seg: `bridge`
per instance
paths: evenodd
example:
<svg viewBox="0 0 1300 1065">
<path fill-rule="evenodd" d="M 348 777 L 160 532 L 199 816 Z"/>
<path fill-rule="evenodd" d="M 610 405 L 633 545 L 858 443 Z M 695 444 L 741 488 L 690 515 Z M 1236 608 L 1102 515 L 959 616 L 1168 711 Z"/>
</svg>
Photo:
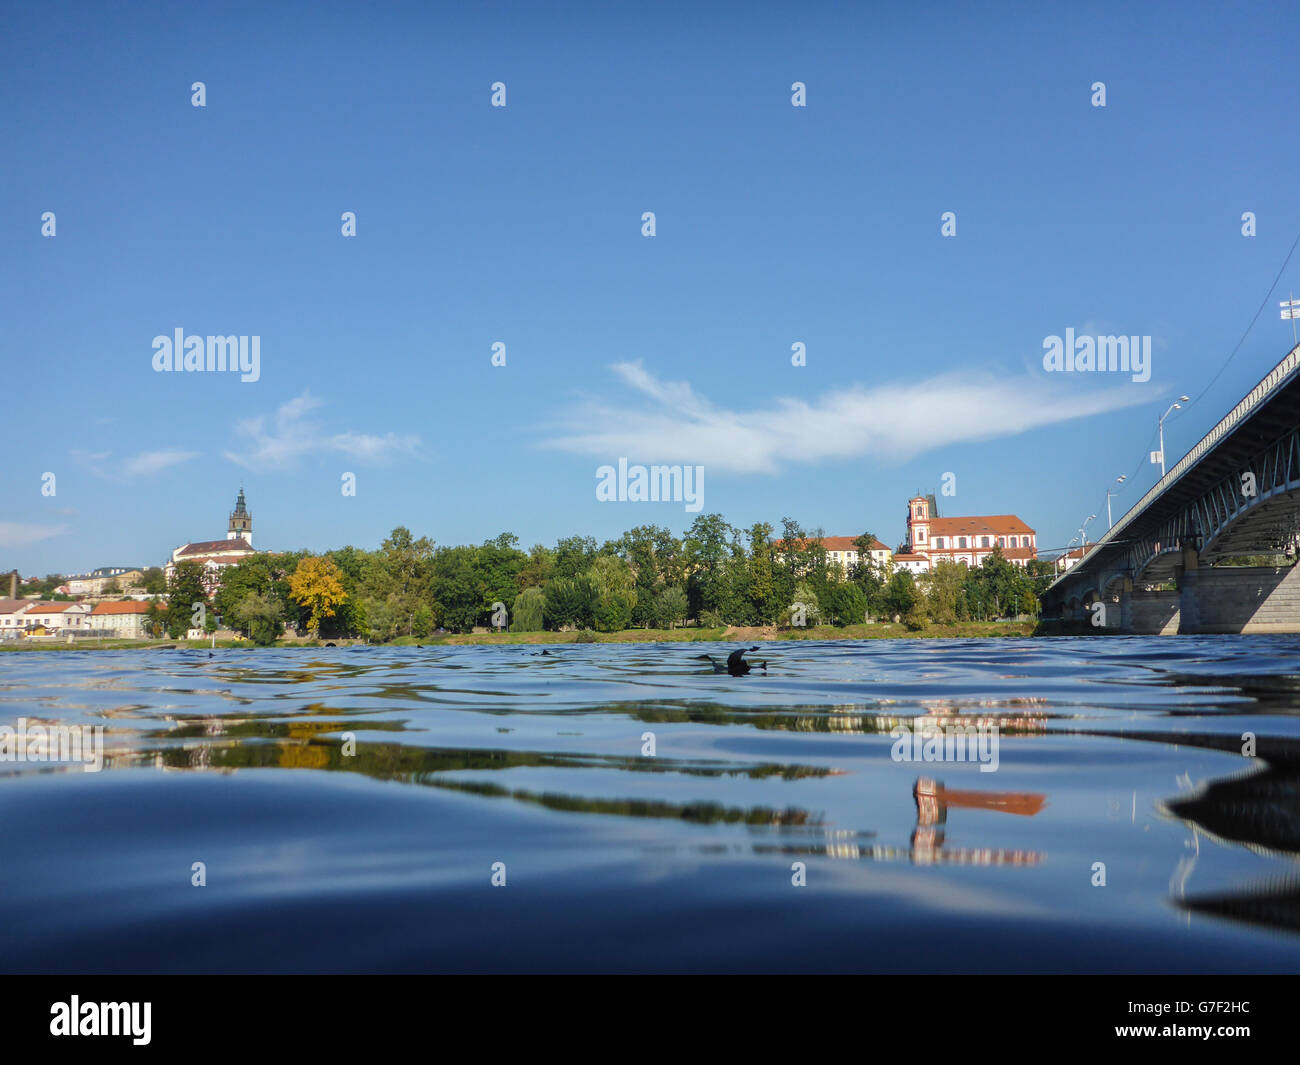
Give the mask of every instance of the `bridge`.
<svg viewBox="0 0 1300 1065">
<path fill-rule="evenodd" d="M 1138 633 L 1300 632 L 1300 567 L 1224 565 L 1243 556 L 1296 556 L 1300 527 L 1300 348 L 1295 347 L 1077 562 L 1043 592 L 1043 618 L 1082 623 L 1099 629 Z"/>
</svg>

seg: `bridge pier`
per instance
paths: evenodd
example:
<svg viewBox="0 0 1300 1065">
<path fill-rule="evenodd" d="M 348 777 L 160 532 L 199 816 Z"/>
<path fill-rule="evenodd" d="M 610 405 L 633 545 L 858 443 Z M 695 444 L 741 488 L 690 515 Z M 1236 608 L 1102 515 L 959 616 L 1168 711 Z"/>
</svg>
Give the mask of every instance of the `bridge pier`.
<svg viewBox="0 0 1300 1065">
<path fill-rule="evenodd" d="M 1300 570 L 1296 567 L 1203 567 L 1184 571 L 1179 591 L 1180 611 L 1178 630 L 1179 634 L 1225 633 L 1300 633 Z"/>
</svg>

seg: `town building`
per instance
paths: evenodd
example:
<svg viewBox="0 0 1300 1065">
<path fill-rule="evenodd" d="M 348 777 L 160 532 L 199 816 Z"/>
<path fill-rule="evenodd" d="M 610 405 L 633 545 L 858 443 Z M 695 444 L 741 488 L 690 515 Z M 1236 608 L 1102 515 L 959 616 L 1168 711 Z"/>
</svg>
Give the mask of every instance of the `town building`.
<svg viewBox="0 0 1300 1065">
<path fill-rule="evenodd" d="M 1036 532 L 1014 514 L 971 517 L 939 517 L 936 497 L 919 495 L 909 500 L 907 539 L 899 554 L 922 557 L 925 561 L 923 573 L 942 560 L 977 567 L 998 547 L 1009 562 L 1022 568 L 1037 557 Z"/>
<path fill-rule="evenodd" d="M 23 627 L 23 617 L 30 608 L 36 604 L 36 600 L 27 600 L 10 597 L 0 599 L 0 639 L 15 639 Z"/>
<path fill-rule="evenodd" d="M 89 630 L 99 635 L 111 635 L 116 638 L 145 638 L 148 634 L 146 626 L 150 603 L 137 601 L 124 601 L 122 602 L 101 602 L 94 607 L 88 618 Z"/>
<path fill-rule="evenodd" d="M 827 564 L 838 563 L 845 579 L 849 576 L 852 568 L 860 563 L 860 554 L 856 541 L 859 537 L 841 536 L 807 537 L 795 545 L 800 550 L 813 543 L 821 544 L 826 553 Z M 889 567 L 892 555 L 888 547 L 879 540 L 873 540 L 869 550 L 869 561 L 887 572 Z M 784 557 L 787 551 L 785 539 L 773 542 L 774 553 L 779 557 Z"/>
<path fill-rule="evenodd" d="M 208 595 L 213 594 L 219 588 L 222 570 L 257 554 L 252 545 L 252 519 L 247 507 L 243 488 L 241 486 L 234 510 L 230 513 L 227 533 L 224 539 L 187 543 L 175 549 L 164 568 L 165 577 L 170 584 L 178 564 L 185 561 L 199 562 L 204 568 L 203 584 Z"/>
<path fill-rule="evenodd" d="M 1054 561 L 1057 572 L 1064 572 L 1071 568 L 1081 560 L 1088 551 L 1092 550 L 1095 544 L 1090 543 L 1082 548 L 1069 548 L 1059 554 Z"/>
<path fill-rule="evenodd" d="M 82 596 L 100 596 L 113 593 L 114 589 L 121 592 L 143 583 L 144 577 L 142 567 L 102 567 L 87 574 L 69 577 L 63 586 L 68 589 L 67 594 Z"/>
<path fill-rule="evenodd" d="M 90 604 L 78 602 L 53 602 L 31 601 L 29 607 L 21 616 L 22 629 L 29 633 L 39 629 L 37 634 L 74 635 L 87 631 L 87 618 L 92 608 Z"/>
<path fill-rule="evenodd" d="M 820 537 L 821 546 L 826 550 L 828 562 L 838 562 L 848 573 L 849 567 L 859 564 L 859 551 L 856 543 L 857 537 L 840 536 Z M 876 565 L 888 569 L 892 556 L 890 549 L 879 540 L 874 540 L 870 546 L 867 560 Z"/>
</svg>

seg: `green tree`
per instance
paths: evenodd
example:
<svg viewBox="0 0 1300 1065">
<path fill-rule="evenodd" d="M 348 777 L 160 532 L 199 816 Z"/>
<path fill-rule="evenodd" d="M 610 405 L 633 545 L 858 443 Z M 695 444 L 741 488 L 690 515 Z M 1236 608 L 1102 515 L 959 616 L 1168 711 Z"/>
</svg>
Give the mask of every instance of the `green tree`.
<svg viewBox="0 0 1300 1065">
<path fill-rule="evenodd" d="M 686 620 L 689 605 L 685 590 L 679 584 L 664 588 L 655 598 L 653 619 L 656 626 L 662 628 L 674 628 Z"/>
<path fill-rule="evenodd" d="M 866 596 L 856 583 L 845 581 L 831 585 L 827 595 L 827 613 L 831 622 L 839 626 L 863 623 L 867 608 Z"/>
<path fill-rule="evenodd" d="M 204 567 L 196 561 L 187 560 L 178 564 L 174 570 L 168 596 L 167 629 L 171 638 L 181 638 L 192 627 L 194 607 L 200 603 L 207 609 L 208 599 L 204 586 Z"/>
<path fill-rule="evenodd" d="M 924 579 L 924 591 L 928 615 L 935 623 L 949 625 L 965 618 L 966 600 L 964 594 L 964 587 L 969 575 L 966 565 L 943 560 L 937 562 Z"/>
<path fill-rule="evenodd" d="M 539 587 L 529 587 L 516 596 L 511 613 L 510 632 L 530 632 L 541 631 L 544 627 L 545 595 Z"/>
<path fill-rule="evenodd" d="M 253 590 L 241 598 L 229 617 L 231 624 L 238 627 L 257 646 L 268 646 L 274 643 L 283 629 L 284 615 L 284 605 L 274 596 Z"/>
<path fill-rule="evenodd" d="M 589 576 L 598 589 L 593 611 L 593 619 L 596 630 L 607 632 L 621 631 L 630 625 L 634 608 L 637 602 L 636 577 L 630 565 L 622 559 L 611 555 L 603 555 L 594 560 Z"/>
<path fill-rule="evenodd" d="M 898 568 L 893 572 L 883 594 L 883 605 L 888 615 L 907 618 L 922 600 L 913 575 L 909 570 Z"/>
<path fill-rule="evenodd" d="M 557 577 L 552 579 L 545 588 L 544 616 L 547 627 L 556 631 L 565 626 L 592 627 L 595 607 L 599 597 L 599 589 L 595 581 L 584 574 L 573 578 Z"/>
</svg>

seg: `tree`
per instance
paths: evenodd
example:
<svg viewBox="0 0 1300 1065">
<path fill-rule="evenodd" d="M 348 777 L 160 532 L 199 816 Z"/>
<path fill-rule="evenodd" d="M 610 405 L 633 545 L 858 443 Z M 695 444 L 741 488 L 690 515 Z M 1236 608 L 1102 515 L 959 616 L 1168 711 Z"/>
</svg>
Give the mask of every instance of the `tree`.
<svg viewBox="0 0 1300 1065">
<path fill-rule="evenodd" d="M 411 635 L 418 606 L 429 599 L 429 586 L 435 544 L 425 536 L 415 540 L 407 527 L 400 526 L 393 529 L 364 570 L 364 593 L 373 599 L 385 602 L 397 617 L 397 630 Z"/>
<path fill-rule="evenodd" d="M 912 614 L 913 610 L 920 602 L 920 595 L 912 573 L 905 569 L 896 569 L 885 588 L 883 596 L 883 603 L 888 615 L 906 618 Z"/>
<path fill-rule="evenodd" d="M 541 631 L 544 627 L 545 594 L 540 588 L 530 587 L 521 592 L 515 599 L 511 613 L 510 632 L 530 632 Z"/>
<path fill-rule="evenodd" d="M 167 583 L 163 569 L 159 567 L 151 567 L 143 571 L 143 586 L 145 594 L 154 595 L 167 595 Z"/>
<path fill-rule="evenodd" d="M 654 599 L 654 622 L 658 628 L 673 628 L 685 621 L 688 611 L 688 600 L 685 590 L 679 585 L 674 585 L 663 589 Z"/>
<path fill-rule="evenodd" d="M 806 580 L 800 580 L 796 584 L 792 601 L 782 614 L 782 623 L 788 626 L 797 627 L 815 626 L 822 621 L 822 611 L 820 601 L 810 582 Z"/>
<path fill-rule="evenodd" d="M 213 597 L 213 609 L 217 615 L 238 620 L 241 616 L 240 605 L 247 596 L 256 593 L 275 604 L 283 621 L 294 611 L 289 594 L 289 586 L 286 574 L 286 557 L 266 554 L 258 554 L 247 557 L 234 566 L 226 567 L 222 572 L 220 585 Z"/>
<path fill-rule="evenodd" d="M 775 588 L 771 542 L 773 527 L 767 522 L 756 522 L 747 532 L 750 545 L 750 568 L 748 594 L 754 616 L 760 624 L 770 623 L 775 617 Z"/>
<path fill-rule="evenodd" d="M 589 628 L 593 625 L 593 614 L 600 592 L 596 582 L 586 574 L 573 578 L 556 577 L 544 589 L 544 617 L 548 628 L 557 630 L 567 625 Z"/>
<path fill-rule="evenodd" d="M 939 624 L 952 624 L 964 618 L 966 605 L 964 586 L 969 576 L 969 571 L 964 563 L 958 564 L 944 559 L 936 563 L 924 580 L 927 611 L 931 619 Z"/>
<path fill-rule="evenodd" d="M 230 615 L 232 623 L 238 626 L 257 646 L 268 646 L 274 643 L 283 628 L 283 605 L 271 595 L 253 591 L 242 597 Z"/>
<path fill-rule="evenodd" d="M 725 602 L 725 565 L 731 554 L 730 546 L 738 533 L 720 514 L 701 514 L 696 517 L 684 540 L 684 552 L 689 575 L 686 586 L 692 613 L 699 615 L 705 612 L 718 612 Z"/>
<path fill-rule="evenodd" d="M 486 609 L 483 580 L 476 564 L 478 549 L 466 546 L 438 548 L 431 564 L 433 574 L 431 584 L 436 610 L 442 624 L 453 631 L 464 632 L 470 631 Z M 505 602 L 512 601 L 514 596 L 510 592 L 510 599 L 499 600 Z"/>
<path fill-rule="evenodd" d="M 628 563 L 622 559 L 612 555 L 602 555 L 595 560 L 589 574 L 597 589 L 597 595 L 593 610 L 594 627 L 599 631 L 609 632 L 620 631 L 630 626 L 633 610 L 637 602 L 636 577 Z"/>
<path fill-rule="evenodd" d="M 866 596 L 857 584 L 845 581 L 831 585 L 827 595 L 827 612 L 832 623 L 841 626 L 864 622 L 867 606 Z"/>
<path fill-rule="evenodd" d="M 208 600 L 204 585 L 204 567 L 197 561 L 187 560 L 178 564 L 174 570 L 168 598 L 167 623 L 168 634 L 173 638 L 181 638 L 193 626 L 194 608 L 201 603 L 207 609 Z"/>
<path fill-rule="evenodd" d="M 338 607 L 346 600 L 347 596 L 341 580 L 341 572 L 335 563 L 326 557 L 310 556 L 301 561 L 289 579 L 289 589 L 291 598 L 300 605 L 311 610 L 307 628 L 312 635 L 318 635 L 322 619 L 334 616 Z"/>
</svg>

